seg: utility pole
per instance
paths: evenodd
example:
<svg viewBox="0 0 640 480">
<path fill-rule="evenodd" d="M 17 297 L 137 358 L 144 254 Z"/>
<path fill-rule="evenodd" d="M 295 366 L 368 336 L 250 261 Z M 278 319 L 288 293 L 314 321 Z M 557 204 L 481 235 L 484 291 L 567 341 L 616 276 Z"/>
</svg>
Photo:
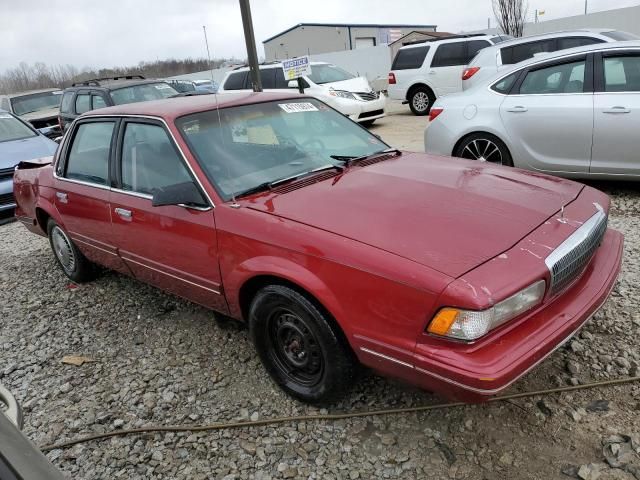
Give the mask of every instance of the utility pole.
<svg viewBox="0 0 640 480">
<path fill-rule="evenodd" d="M 262 88 L 259 70 L 256 47 L 251 14 L 249 0 L 239 0 L 243 25 L 245 39 L 248 59 L 252 84 L 254 92 L 261 92 Z"/>
<path fill-rule="evenodd" d="M 535 12 L 535 23 L 538 23 L 538 9 L 536 9 Z"/>
</svg>

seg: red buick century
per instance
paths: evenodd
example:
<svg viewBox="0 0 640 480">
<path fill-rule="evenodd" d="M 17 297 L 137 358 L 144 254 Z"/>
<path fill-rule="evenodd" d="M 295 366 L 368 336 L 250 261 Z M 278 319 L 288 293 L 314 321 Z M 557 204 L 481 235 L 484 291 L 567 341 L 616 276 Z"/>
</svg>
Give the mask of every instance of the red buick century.
<svg viewBox="0 0 640 480">
<path fill-rule="evenodd" d="M 20 164 L 15 173 L 16 216 L 33 232 L 48 237 L 56 259 L 65 274 L 77 283 L 93 279 L 99 265 L 126 274 L 248 324 L 250 334 L 265 368 L 282 389 L 305 402 L 327 402 L 339 398 L 352 385 L 360 364 L 448 397 L 473 402 L 496 395 L 538 364 L 580 329 L 608 297 L 621 266 L 623 235 L 606 227 L 610 202 L 605 194 L 576 182 L 490 164 L 398 151 L 320 101 L 298 95 L 244 93 L 179 98 L 105 108 L 84 114 L 71 126 L 54 157 Z"/>
</svg>

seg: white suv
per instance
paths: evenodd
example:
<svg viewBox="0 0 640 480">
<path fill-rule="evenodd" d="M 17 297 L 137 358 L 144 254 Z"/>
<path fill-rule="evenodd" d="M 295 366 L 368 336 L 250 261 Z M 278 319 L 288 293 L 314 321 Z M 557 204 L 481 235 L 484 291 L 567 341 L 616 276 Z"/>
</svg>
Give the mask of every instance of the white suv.
<svg viewBox="0 0 640 480">
<path fill-rule="evenodd" d="M 472 59 L 462 75 L 462 82 L 463 90 L 467 90 L 473 86 L 494 75 L 499 71 L 509 66 L 545 53 L 594 44 L 618 41 L 635 40 L 639 38 L 629 33 L 608 29 L 585 29 L 573 31 L 564 31 L 519 38 L 483 49 Z"/>
<path fill-rule="evenodd" d="M 479 35 L 456 35 L 444 38 L 417 42 L 401 47 L 395 56 L 389 76 L 389 84 L 388 91 L 390 98 L 408 103 L 414 115 L 426 115 L 436 98 L 447 94 L 462 91 L 462 72 L 471 59 L 482 49 L 511 38 L 505 35 L 496 35 L 492 36 L 481 34 Z"/>
<path fill-rule="evenodd" d="M 305 94 L 319 99 L 351 119 L 365 126 L 370 126 L 377 119 L 385 116 L 385 110 L 386 98 L 383 94 L 373 91 L 366 78 L 358 77 L 334 65 L 323 62 L 311 62 L 312 75 L 302 78 Z M 284 90 L 295 91 L 298 87 L 297 80 L 288 81 L 284 76 L 281 63 L 273 63 L 259 66 L 262 87 L 265 92 L 276 92 Z M 251 82 L 248 67 L 241 67 L 227 73 L 217 93 L 242 90 L 251 91 Z"/>
</svg>

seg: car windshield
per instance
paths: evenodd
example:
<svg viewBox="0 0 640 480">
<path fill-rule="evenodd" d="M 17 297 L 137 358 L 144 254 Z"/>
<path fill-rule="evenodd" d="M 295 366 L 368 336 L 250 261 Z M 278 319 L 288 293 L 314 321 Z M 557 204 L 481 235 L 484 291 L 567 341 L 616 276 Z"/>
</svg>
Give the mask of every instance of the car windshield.
<svg viewBox="0 0 640 480">
<path fill-rule="evenodd" d="M 344 160 L 332 159 L 332 155 L 360 157 L 386 150 L 389 146 L 366 130 L 316 99 L 303 98 L 294 100 L 286 100 L 219 109 L 203 112 L 182 117 L 175 122 L 211 182 L 225 201 L 268 183 L 312 173 L 315 170 L 344 166 Z"/>
<path fill-rule="evenodd" d="M 309 76 L 310 80 L 316 84 L 322 84 L 347 80 L 355 78 L 354 75 L 334 65 L 325 64 L 313 65 L 312 63 L 311 68 L 312 73 Z"/>
<path fill-rule="evenodd" d="M 5 142 L 24 139 L 37 136 L 35 132 L 22 122 L 9 114 L 0 112 L 0 142 Z"/>
<path fill-rule="evenodd" d="M 157 83 L 147 83 L 116 89 L 111 92 L 111 96 L 115 105 L 117 105 L 162 99 L 171 97 L 180 93 L 177 91 L 168 84 L 164 82 L 159 82 Z"/>
<path fill-rule="evenodd" d="M 63 91 L 54 91 L 52 92 L 45 92 L 15 97 L 11 99 L 11 103 L 13 111 L 16 115 L 21 115 L 47 109 L 58 108 L 60 104 Z"/>
<path fill-rule="evenodd" d="M 196 90 L 195 86 L 193 82 L 183 81 L 176 81 L 171 83 L 172 88 L 176 90 L 181 93 L 187 92 L 191 92 Z"/>
</svg>

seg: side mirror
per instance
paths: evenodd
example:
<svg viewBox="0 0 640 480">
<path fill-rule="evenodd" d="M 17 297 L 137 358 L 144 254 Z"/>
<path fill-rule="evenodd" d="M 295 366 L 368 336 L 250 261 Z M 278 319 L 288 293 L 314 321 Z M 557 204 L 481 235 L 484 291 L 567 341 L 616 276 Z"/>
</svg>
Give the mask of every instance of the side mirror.
<svg viewBox="0 0 640 480">
<path fill-rule="evenodd" d="M 202 207 L 206 207 L 207 203 L 195 183 L 191 182 L 186 182 L 153 189 L 152 206 L 182 205 Z"/>
<path fill-rule="evenodd" d="M 297 89 L 298 87 L 298 81 L 296 80 L 289 80 L 288 83 L 288 88 L 293 88 Z"/>
</svg>

